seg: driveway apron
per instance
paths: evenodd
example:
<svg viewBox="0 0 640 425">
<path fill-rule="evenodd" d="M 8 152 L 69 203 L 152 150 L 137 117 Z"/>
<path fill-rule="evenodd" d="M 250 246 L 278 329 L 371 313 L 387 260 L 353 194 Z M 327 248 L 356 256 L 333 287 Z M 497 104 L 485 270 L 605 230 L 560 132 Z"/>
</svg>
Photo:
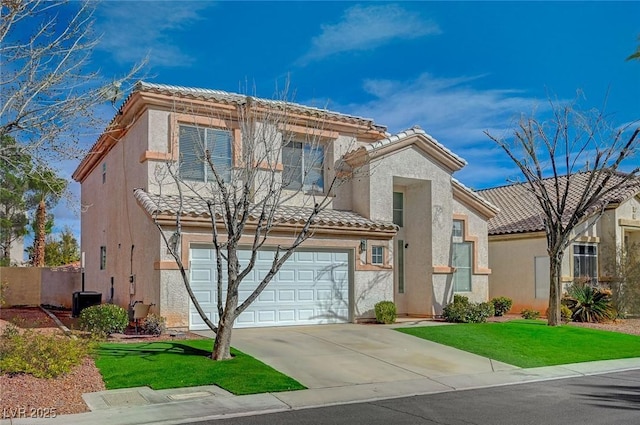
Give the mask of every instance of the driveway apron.
<svg viewBox="0 0 640 425">
<path fill-rule="evenodd" d="M 310 389 L 326 388 L 375 383 L 406 381 L 424 378 L 434 378 L 515 369 L 515 367 L 395 331 L 389 326 L 375 325 L 337 324 L 331 325 L 238 329 L 233 331 L 232 346 L 258 359 L 295 379 Z"/>
</svg>

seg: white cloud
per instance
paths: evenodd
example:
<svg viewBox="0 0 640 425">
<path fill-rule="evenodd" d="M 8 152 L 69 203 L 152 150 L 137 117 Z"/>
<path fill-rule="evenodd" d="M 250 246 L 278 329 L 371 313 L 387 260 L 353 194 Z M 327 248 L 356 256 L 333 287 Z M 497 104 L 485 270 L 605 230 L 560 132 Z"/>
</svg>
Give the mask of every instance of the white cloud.
<svg viewBox="0 0 640 425">
<path fill-rule="evenodd" d="M 102 35 L 98 48 L 111 54 L 117 62 L 126 64 L 137 63 L 148 55 L 151 65 L 164 66 L 188 66 L 193 62 L 193 58 L 179 47 L 172 39 L 173 35 L 186 30 L 195 22 L 201 19 L 199 12 L 213 4 L 209 2 L 184 2 L 135 1 L 131 2 L 103 2 L 98 10 L 97 32 Z"/>
<path fill-rule="evenodd" d="M 548 103 L 518 90 L 508 89 L 479 89 L 474 87 L 484 76 L 449 78 L 437 78 L 425 73 L 414 80 L 406 81 L 369 79 L 364 82 L 364 90 L 374 98 L 366 103 L 346 105 L 338 109 L 360 116 L 373 118 L 377 123 L 388 126 L 389 132 L 394 133 L 418 125 L 448 148 L 468 161 L 469 165 L 456 175 L 467 185 L 478 188 L 504 183 L 505 179 L 517 174 L 513 165 L 503 152 L 484 134 L 485 129 L 497 136 L 504 136 L 522 114 L 530 114 L 535 110 L 542 113 L 548 108 Z"/>
<path fill-rule="evenodd" d="M 335 24 L 321 26 L 322 33 L 312 39 L 312 49 L 298 61 L 303 64 L 313 60 L 317 60 L 338 53 L 347 51 L 370 50 L 396 39 L 413 39 L 432 34 L 437 34 L 441 32 L 437 24 L 431 20 L 427 20 L 396 5 L 388 4 L 389 5 L 354 6 L 346 10 L 341 21 Z"/>
</svg>

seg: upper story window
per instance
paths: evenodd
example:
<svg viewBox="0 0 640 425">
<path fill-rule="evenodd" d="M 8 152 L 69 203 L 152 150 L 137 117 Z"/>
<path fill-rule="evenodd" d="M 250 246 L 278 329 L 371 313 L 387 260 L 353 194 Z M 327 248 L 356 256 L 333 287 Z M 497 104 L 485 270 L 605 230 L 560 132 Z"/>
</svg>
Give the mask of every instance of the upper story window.
<svg viewBox="0 0 640 425">
<path fill-rule="evenodd" d="M 179 171 L 179 176 L 186 180 L 207 182 L 215 180 L 214 174 L 206 160 L 205 153 L 208 149 L 215 170 L 225 182 L 229 182 L 231 178 L 232 158 L 232 139 L 231 132 L 226 130 L 184 125 L 179 126 L 179 150 L 180 154 Z"/>
<path fill-rule="evenodd" d="M 574 269 L 574 278 L 587 278 L 594 282 L 596 282 L 598 278 L 597 251 L 597 246 L 590 244 L 575 244 L 573 247 Z"/>
<path fill-rule="evenodd" d="M 401 192 L 393 192 L 393 223 L 399 226 L 399 227 L 403 227 L 404 209 L 404 194 Z"/>
<path fill-rule="evenodd" d="M 322 146 L 312 146 L 312 145 L 294 141 L 290 142 L 283 146 L 282 155 L 283 171 L 282 175 L 283 183 L 283 187 L 290 189 L 298 189 L 324 191 L 324 152 Z"/>
<path fill-rule="evenodd" d="M 461 242 L 463 237 L 463 221 L 461 220 L 454 220 L 453 222 L 452 235 L 453 239 L 454 237 L 454 242 Z"/>
<path fill-rule="evenodd" d="M 106 163 L 103 163 L 102 166 L 102 183 L 104 184 L 106 181 Z"/>
</svg>

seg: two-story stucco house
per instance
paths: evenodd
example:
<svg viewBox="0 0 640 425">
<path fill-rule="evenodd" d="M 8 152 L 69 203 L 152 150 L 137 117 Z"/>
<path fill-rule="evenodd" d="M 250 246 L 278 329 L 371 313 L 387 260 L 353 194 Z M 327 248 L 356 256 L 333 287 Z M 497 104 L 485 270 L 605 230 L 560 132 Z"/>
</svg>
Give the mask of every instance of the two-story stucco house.
<svg viewBox="0 0 640 425">
<path fill-rule="evenodd" d="M 525 308 L 535 309 L 545 313 L 548 306 L 549 292 L 549 261 L 545 229 L 539 205 L 525 184 L 514 184 L 483 190 L 478 193 L 499 207 L 500 212 L 489 220 L 489 250 L 492 273 L 490 280 L 490 297 L 505 296 L 513 299 L 512 311 L 518 312 Z M 562 267 L 562 279 L 565 284 L 584 278 L 605 283 L 610 279 L 616 254 L 621 248 L 640 245 L 640 184 L 611 192 L 602 199 L 600 207 L 605 209 L 584 217 L 574 233 L 573 243 L 565 250 Z M 588 173 L 575 173 L 572 178 L 573 191 L 567 206 L 569 214 L 573 213 L 579 195 L 588 183 Z M 619 184 L 621 176 L 613 176 L 611 185 Z M 567 177 L 563 176 L 560 180 L 561 185 L 565 184 Z M 552 186 L 553 180 L 548 178 L 548 184 Z"/>
<path fill-rule="evenodd" d="M 242 327 L 351 322 L 372 319 L 375 302 L 393 299 L 401 315 L 438 316 L 456 291 L 476 301 L 488 300 L 488 274 L 487 220 L 494 216 L 498 209 L 451 177 L 466 163 L 418 127 L 393 135 L 371 120 L 291 103 L 286 105 L 296 120 L 274 129 L 294 135 L 298 141 L 283 148 L 270 171 L 284 175 L 296 176 L 283 156 L 307 158 L 305 143 L 309 132 L 320 132 L 320 145 L 311 152 L 316 162 L 311 195 L 326 192 L 340 161 L 362 171 L 328 193 L 330 202 L 313 223 L 313 234 L 288 261 L 256 301 L 237 319 L 236 326 Z M 205 327 L 189 299 L 175 262 L 169 257 L 154 220 L 171 225 L 181 204 L 182 257 L 198 300 L 212 320 L 216 320 L 215 268 L 211 245 L 211 224 L 205 202 L 192 197 L 180 198 L 171 185 L 157 186 L 158 172 L 169 163 L 181 169 L 181 176 L 196 181 L 206 179 L 206 171 L 188 164 L 189 135 L 197 133 L 217 140 L 215 159 L 236 168 L 243 138 L 236 111 L 248 100 L 247 96 L 214 90 L 190 88 L 138 82 L 106 130 L 74 172 L 73 178 L 81 183 L 82 221 L 82 250 L 86 256 L 86 289 L 103 292 L 103 298 L 126 307 L 136 300 L 154 305 L 155 312 L 167 318 L 168 326 L 198 329 Z M 241 299 L 270 264 L 269 249 L 293 237 L 304 216 L 304 203 L 292 196 L 291 209 L 284 205 L 276 212 L 282 220 L 264 246 L 264 259 L 258 258 L 254 272 L 243 281 L 240 292 Z M 253 99 L 267 106 L 276 101 Z M 219 111 L 223 119 L 212 118 L 212 111 Z M 303 178 L 295 188 L 299 189 L 308 182 Z"/>
</svg>

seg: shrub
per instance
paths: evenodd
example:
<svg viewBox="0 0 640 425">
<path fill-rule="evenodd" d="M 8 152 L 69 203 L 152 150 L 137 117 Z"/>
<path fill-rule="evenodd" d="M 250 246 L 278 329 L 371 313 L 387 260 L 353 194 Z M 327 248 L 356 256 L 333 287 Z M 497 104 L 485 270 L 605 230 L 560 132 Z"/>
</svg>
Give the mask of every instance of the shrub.
<svg viewBox="0 0 640 425">
<path fill-rule="evenodd" d="M 144 333 L 152 335 L 161 335 L 166 328 L 165 323 L 165 318 L 158 315 L 153 314 L 149 314 L 143 321 L 141 325 L 141 328 Z"/>
<path fill-rule="evenodd" d="M 564 303 L 564 298 L 563 300 L 563 304 L 561 304 L 560 316 L 562 321 L 567 322 L 571 321 L 572 313 L 572 312 Z M 546 317 L 550 316 L 549 315 L 549 309 L 547 308 L 545 312 Z"/>
<path fill-rule="evenodd" d="M 505 297 L 497 297 L 489 301 L 493 304 L 495 316 L 502 316 L 510 310 L 512 306 L 512 299 Z"/>
<path fill-rule="evenodd" d="M 0 370 L 8 374 L 23 373 L 30 374 L 38 378 L 53 378 L 70 371 L 72 367 L 80 364 L 91 348 L 93 344 L 87 344 L 85 340 L 71 339 L 57 335 L 45 334 L 29 329 L 20 332 L 14 325 L 8 325 L 0 336 Z"/>
<path fill-rule="evenodd" d="M 470 303 L 467 297 L 455 294 L 453 302 L 445 306 L 443 312 L 443 316 L 447 322 L 462 323 L 480 323 L 485 322 L 488 317 L 494 315 L 494 307 L 490 302 L 480 303 Z"/>
<path fill-rule="evenodd" d="M 572 312 L 572 320 L 580 322 L 600 322 L 608 320 L 613 316 L 613 310 L 611 304 L 611 291 L 606 289 L 595 288 L 588 284 L 574 283 L 568 288 L 567 293 L 563 301 Z"/>
<path fill-rule="evenodd" d="M 395 304 L 391 301 L 381 301 L 376 303 L 374 307 L 377 322 L 385 324 L 391 324 L 395 322 L 397 314 L 396 308 Z"/>
<path fill-rule="evenodd" d="M 525 319 L 538 319 L 540 316 L 540 312 L 536 310 L 530 309 L 523 309 L 521 312 L 521 317 Z"/>
<path fill-rule="evenodd" d="M 83 310 L 80 315 L 79 322 L 81 328 L 99 336 L 106 336 L 113 333 L 123 332 L 128 324 L 128 314 L 126 310 L 114 304 L 102 304 L 89 307 Z"/>
</svg>

